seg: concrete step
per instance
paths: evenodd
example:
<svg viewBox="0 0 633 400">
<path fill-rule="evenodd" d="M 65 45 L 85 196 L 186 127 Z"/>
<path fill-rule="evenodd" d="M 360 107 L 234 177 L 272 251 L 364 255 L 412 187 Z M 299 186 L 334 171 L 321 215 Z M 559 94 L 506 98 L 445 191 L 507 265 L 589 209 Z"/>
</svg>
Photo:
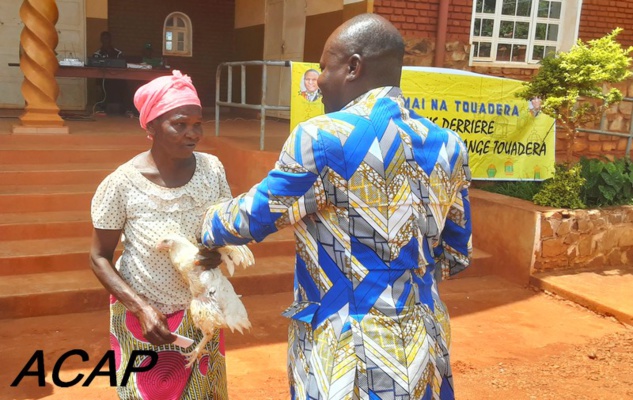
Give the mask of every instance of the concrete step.
<svg viewBox="0 0 633 400">
<path fill-rule="evenodd" d="M 12 135 L 0 135 L 0 148 L 24 149 L 35 148 L 93 148 L 103 146 L 135 146 L 141 148 L 149 148 L 150 142 L 147 138 L 147 133 L 142 130 L 139 125 L 133 126 L 133 131 L 127 131 L 121 128 L 121 133 L 115 134 L 81 134 L 55 135 L 46 134 Z M 209 147 L 214 144 L 212 131 L 207 131 L 207 135 L 199 142 L 199 146 L 203 146 Z"/>
<path fill-rule="evenodd" d="M 86 269 L 79 271 L 47 272 L 35 274 L 17 275 L 3 277 L 0 281 L 0 318 L 17 318 L 33 316 L 55 315 L 62 314 L 67 310 L 71 312 L 93 311 L 107 308 L 108 302 L 108 296 L 106 291 L 88 267 L 86 261 Z"/>
<path fill-rule="evenodd" d="M 79 134 L 57 135 L 44 134 L 14 135 L 0 135 L 0 148 L 9 147 L 46 147 L 81 146 L 113 145 L 122 144 L 144 146 L 148 146 L 149 142 L 146 137 L 146 133 L 138 126 L 138 131 L 118 134 Z"/>
<path fill-rule="evenodd" d="M 83 312 L 107 309 L 108 305 L 108 294 L 94 275 L 92 271 L 87 268 L 82 270 L 49 272 L 7 276 L 0 280 L 0 319 L 8 319 Z M 293 285 L 294 261 L 292 257 L 281 257 L 265 257 L 258 259 L 253 267 L 244 270 L 236 271 L 235 275 L 229 278 L 238 294 L 243 295 L 265 295 L 292 291 Z"/>
<path fill-rule="evenodd" d="M 4 279 L 9 276 L 50 272 L 73 271 L 87 269 L 91 237 L 70 237 L 68 238 L 4 241 L 0 242 L 0 275 Z"/>
<path fill-rule="evenodd" d="M 0 241 L 0 276 L 18 275 L 51 272 L 81 270 L 88 267 L 89 252 L 91 241 L 91 225 L 88 221 L 88 233 L 83 236 L 75 236 L 33 239 L 25 238 Z M 257 260 L 274 256 L 291 257 L 294 261 L 294 243 L 291 230 L 284 230 L 271 235 L 262 242 L 248 245 Z M 68 218 L 74 217 L 82 218 L 84 214 L 61 214 Z M 63 223 L 47 226 L 49 232 L 55 234 L 56 226 Z M 86 223 L 77 221 L 74 226 Z M 61 232 L 68 232 L 64 228 Z"/>
<path fill-rule="evenodd" d="M 491 268 L 487 267 L 486 260 L 493 256 L 492 255 L 478 248 L 474 247 L 471 262 L 468 268 L 454 276 L 452 279 L 456 279 L 478 277 L 489 275 L 493 272 Z"/>
<path fill-rule="evenodd" d="M 125 162 L 144 150 L 138 147 L 128 148 L 117 148 L 113 147 L 106 149 L 79 149 L 75 150 L 63 149 L 6 149 L 0 148 L 0 164 L 24 164 L 26 159 L 31 164 L 41 164 L 70 163 L 74 162 L 81 163 L 90 163 Z"/>
<path fill-rule="evenodd" d="M 127 161 L 136 155 L 147 150 L 149 145 L 142 146 L 138 145 L 128 145 L 124 144 L 96 145 L 84 146 L 80 145 L 74 146 L 65 146 L 36 147 L 5 145 L 0 145 L 0 165 L 23 164 L 39 165 L 54 164 L 67 164 L 71 163 L 86 164 L 102 164 L 106 163 L 115 164 L 120 164 Z M 196 151 L 214 153 L 214 146 L 207 144 L 197 146 Z"/>
<path fill-rule="evenodd" d="M 46 194 L 49 195 L 54 195 L 60 193 L 80 193 L 86 191 L 95 190 L 98 185 L 98 181 L 85 184 L 50 184 L 33 186 L 31 185 L 0 185 L 0 195 L 8 195 L 25 196 Z"/>
<path fill-rule="evenodd" d="M 54 170 L 61 172 L 72 171 L 86 169 L 109 169 L 113 170 L 120 165 L 118 162 L 90 163 L 63 163 L 37 164 L 3 164 L 1 159 L 0 162 L 0 172 L 19 172 L 42 171 Z"/>
<path fill-rule="evenodd" d="M 249 247 L 256 258 L 261 257 L 269 257 L 278 255 L 283 256 L 292 255 L 294 258 L 295 250 L 295 243 L 292 229 L 288 228 L 270 235 L 262 242 L 249 244 Z"/>
<path fill-rule="evenodd" d="M 89 211 L 69 211 L 67 212 L 44 212 L 22 213 L 10 213 L 0 214 L 0 237 L 4 241 L 46 239 L 74 237 L 90 237 L 92 229 Z"/>
<path fill-rule="evenodd" d="M 21 185 L 17 186 L 13 185 L 0 186 L 0 211 L 3 213 L 28 213 L 90 210 L 90 203 L 98 182 L 81 185 L 57 185 L 43 186 Z"/>
<path fill-rule="evenodd" d="M 33 172 L 31 171 L 41 172 L 56 171 L 60 173 L 70 172 L 80 170 L 101 170 L 108 169 L 113 170 L 117 168 L 120 164 L 116 162 L 106 162 L 102 163 L 63 163 L 41 164 L 0 164 L 0 172 Z"/>
<path fill-rule="evenodd" d="M 234 276 L 229 278 L 235 289 L 236 293 L 243 295 L 251 295 L 270 294 L 293 291 L 294 279 L 294 263 L 295 259 L 294 255 L 280 255 L 276 256 L 272 256 L 256 258 L 254 266 L 246 269 L 236 270 Z"/>
<path fill-rule="evenodd" d="M 72 169 L 68 167 L 71 165 L 61 165 L 50 168 L 45 168 L 26 170 L 4 171 L 0 170 L 0 187 L 5 186 L 29 186 L 52 185 L 91 184 L 100 182 L 117 167 L 115 166 L 106 168 L 94 169 Z"/>
<path fill-rule="evenodd" d="M 534 274 L 530 278 L 530 284 L 539 289 L 553 293 L 563 298 L 574 302 L 599 314 L 613 317 L 622 323 L 633 327 L 633 266 L 626 266 L 605 266 L 597 268 L 583 269 L 569 269 L 546 271 Z"/>
<path fill-rule="evenodd" d="M 146 143 L 130 143 L 124 140 L 119 143 L 114 142 L 110 143 L 94 143 L 90 142 L 76 143 L 70 143 L 60 142 L 44 144 L 34 142 L 26 143 L 10 143 L 4 142 L 0 143 L 0 149 L 5 150 L 18 151 L 45 150 L 56 151 L 60 150 L 72 152 L 77 152 L 85 150 L 106 150 L 115 151 L 119 149 L 125 149 L 129 150 L 134 149 L 141 150 L 149 148 L 149 141 Z"/>
</svg>

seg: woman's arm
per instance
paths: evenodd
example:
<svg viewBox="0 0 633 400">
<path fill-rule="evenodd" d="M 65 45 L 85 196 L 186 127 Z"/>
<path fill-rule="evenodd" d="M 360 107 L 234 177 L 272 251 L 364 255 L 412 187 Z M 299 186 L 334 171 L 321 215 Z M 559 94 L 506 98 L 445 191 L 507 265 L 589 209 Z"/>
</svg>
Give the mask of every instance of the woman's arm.
<svg viewBox="0 0 633 400">
<path fill-rule="evenodd" d="M 144 337 L 154 345 L 162 345 L 172 343 L 177 337 L 169 331 L 166 317 L 159 311 L 143 299 L 126 283 L 113 266 L 114 253 L 121 235 L 121 230 L 114 230 L 94 229 L 90 253 L 90 265 L 97 278 L 106 289 L 131 312 L 139 319 Z"/>
</svg>

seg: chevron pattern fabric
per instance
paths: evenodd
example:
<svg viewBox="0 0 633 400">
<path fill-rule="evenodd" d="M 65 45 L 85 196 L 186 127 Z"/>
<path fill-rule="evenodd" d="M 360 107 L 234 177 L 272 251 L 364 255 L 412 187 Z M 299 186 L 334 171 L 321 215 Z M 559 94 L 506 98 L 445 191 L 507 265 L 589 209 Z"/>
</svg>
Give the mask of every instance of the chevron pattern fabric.
<svg viewBox="0 0 633 400">
<path fill-rule="evenodd" d="M 248 193 L 212 207 L 205 217 L 202 240 L 208 246 L 262 241 L 268 234 L 291 225 L 296 238 L 295 301 L 284 314 L 290 318 L 288 356 L 292 399 L 454 399 L 449 353 L 450 335 L 449 317 L 437 291 L 437 281 L 461 271 L 468 265 L 472 251 L 470 211 L 468 192 L 470 176 L 466 149 L 458 136 L 405 109 L 401 91 L 395 87 L 382 87 L 368 92 L 338 112 L 314 118 L 298 126 L 289 137 L 274 169 Z"/>
</svg>

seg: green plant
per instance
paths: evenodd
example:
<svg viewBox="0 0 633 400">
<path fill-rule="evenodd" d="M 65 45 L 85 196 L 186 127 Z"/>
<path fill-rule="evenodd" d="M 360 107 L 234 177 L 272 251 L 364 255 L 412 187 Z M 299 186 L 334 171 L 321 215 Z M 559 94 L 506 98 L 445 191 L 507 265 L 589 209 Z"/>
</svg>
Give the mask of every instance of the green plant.
<svg viewBox="0 0 633 400">
<path fill-rule="evenodd" d="M 497 182 L 491 185 L 481 187 L 482 190 L 518 198 L 525 200 L 532 201 L 534 196 L 540 189 L 542 185 L 542 182 L 536 181 L 500 181 L 502 182 Z"/>
<path fill-rule="evenodd" d="M 614 39 L 623 30 L 617 27 L 609 35 L 584 43 L 580 39 L 568 52 L 561 52 L 543 59 L 539 70 L 530 81 L 525 83 L 523 90 L 516 96 L 528 100 L 541 98 L 541 111 L 557 120 L 565 130 L 568 141 L 566 160 L 569 164 L 572 160 L 574 143 L 580 127 L 588 122 L 597 120 L 604 110 L 622 99 L 622 93 L 614 87 L 605 93 L 602 86 L 606 83 L 616 83 L 625 79 L 632 73 L 628 70 L 632 60 L 630 56 L 633 46 L 625 49 Z"/>
<path fill-rule="evenodd" d="M 585 205 L 581 199 L 580 194 L 582 188 L 585 183 L 585 178 L 581 176 L 582 167 L 580 163 L 570 166 L 562 164 L 558 164 L 555 168 L 555 174 L 553 178 L 546 180 L 538 193 L 533 198 L 534 204 L 559 208 L 570 208 L 574 209 L 581 208 L 585 208 Z"/>
<path fill-rule="evenodd" d="M 618 159 L 613 161 L 597 159 L 589 159 L 583 158 L 579 161 L 582 168 L 582 176 L 587 180 L 583 188 L 583 197 L 584 201 L 587 206 L 603 206 L 631 204 L 633 199 L 633 162 L 627 158 Z"/>
</svg>

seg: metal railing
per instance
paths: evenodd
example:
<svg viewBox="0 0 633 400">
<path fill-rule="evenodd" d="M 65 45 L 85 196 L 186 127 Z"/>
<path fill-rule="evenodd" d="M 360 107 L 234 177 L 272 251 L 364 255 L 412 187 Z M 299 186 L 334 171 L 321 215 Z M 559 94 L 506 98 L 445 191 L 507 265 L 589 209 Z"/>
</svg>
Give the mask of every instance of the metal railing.
<svg viewBox="0 0 633 400">
<path fill-rule="evenodd" d="M 215 120 L 215 135 L 219 137 L 220 121 L 220 107 L 223 106 L 241 108 L 247 109 L 260 110 L 260 150 L 264 150 L 265 124 L 266 110 L 290 111 L 290 106 L 281 106 L 267 105 L 266 101 L 267 91 L 268 66 L 281 67 L 291 67 L 291 61 L 240 61 L 238 62 L 225 62 L 218 65 L 216 72 Z M 261 99 L 260 104 L 250 104 L 246 103 L 246 66 L 262 66 L 262 76 Z M 233 102 L 233 67 L 240 67 L 241 72 L 240 81 L 240 102 Z M 227 86 L 226 101 L 220 100 L 220 88 L 222 72 L 225 67 L 228 71 L 227 76 Z"/>
<path fill-rule="evenodd" d="M 627 138 L 627 143 L 625 151 L 625 157 L 629 159 L 631 158 L 630 154 L 633 141 L 633 109 L 631 112 L 631 118 L 629 124 L 629 134 L 619 132 L 607 131 L 606 109 L 602 114 L 600 122 L 600 129 L 590 129 L 580 128 L 576 130 L 579 132 L 613 136 Z M 626 97 L 621 100 L 627 102 L 633 102 L 633 97 Z"/>
</svg>

